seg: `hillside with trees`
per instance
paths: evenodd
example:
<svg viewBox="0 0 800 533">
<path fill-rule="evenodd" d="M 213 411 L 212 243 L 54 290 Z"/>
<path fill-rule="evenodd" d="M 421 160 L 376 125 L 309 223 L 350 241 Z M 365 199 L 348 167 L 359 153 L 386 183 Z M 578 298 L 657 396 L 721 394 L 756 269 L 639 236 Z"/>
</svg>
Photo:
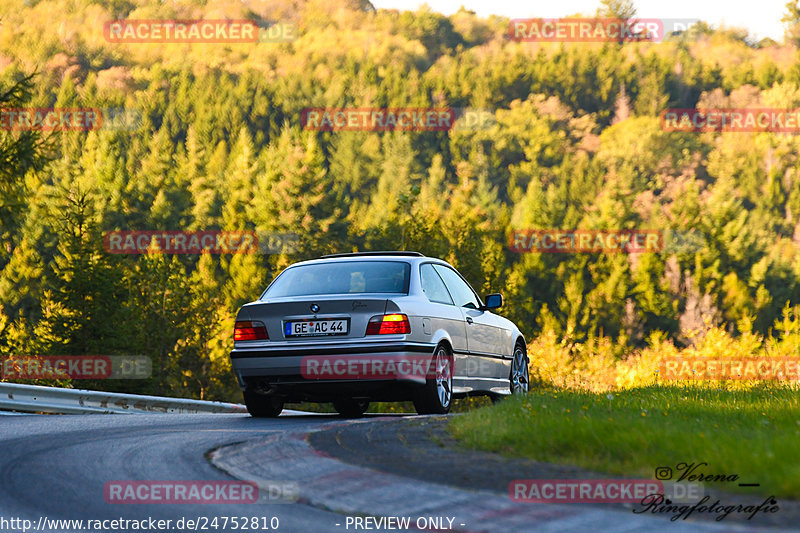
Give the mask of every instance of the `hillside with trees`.
<svg viewBox="0 0 800 533">
<path fill-rule="evenodd" d="M 699 25 L 659 42 L 595 43 L 535 43 L 510 40 L 508 18 L 481 18 L 464 9 L 449 17 L 424 9 L 409 13 L 376 9 L 366 0 L 200 0 L 168 2 L 157 0 L 0 0 L 0 107 L 128 109 L 138 118 L 126 127 L 81 131 L 0 131 L 0 354 L 142 354 L 153 360 L 153 378 L 141 382 L 80 384 L 146 393 L 174 393 L 208 399 L 239 399 L 228 361 L 236 308 L 256 298 L 278 272 L 292 262 L 333 252 L 398 249 L 419 251 L 452 262 L 480 293 L 503 291 L 507 304 L 502 313 L 518 323 L 528 339 L 551 339 L 553 345 L 590 347 L 609 342 L 618 360 L 665 343 L 678 348 L 695 345 L 711 329 L 728 337 L 782 335 L 774 324 L 795 318 L 800 300 L 800 137 L 791 133 L 667 132 L 658 117 L 665 108 L 800 108 L 800 10 L 788 6 L 785 42 L 753 41 L 744 31 Z M 104 251 L 103 232 L 118 230 L 206 230 L 210 229 L 295 233 L 300 240 L 291 253 L 210 255 L 114 255 Z M 288 42 L 216 43 L 111 43 L 103 35 L 104 22 L 121 19 L 224 19 L 296 24 L 297 38 Z M 465 108 L 488 111 L 493 119 L 483 127 L 420 132 L 314 131 L 302 127 L 301 111 L 306 108 Z M 514 230 L 547 229 L 658 229 L 675 236 L 660 253 L 556 254 L 516 253 L 508 247 Z"/>
</svg>

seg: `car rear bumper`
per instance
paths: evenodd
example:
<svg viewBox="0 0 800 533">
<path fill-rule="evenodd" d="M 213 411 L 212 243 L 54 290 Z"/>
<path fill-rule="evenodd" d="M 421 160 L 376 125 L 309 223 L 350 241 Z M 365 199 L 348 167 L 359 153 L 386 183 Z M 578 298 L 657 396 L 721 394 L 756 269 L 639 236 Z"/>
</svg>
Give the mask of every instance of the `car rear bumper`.
<svg viewBox="0 0 800 533">
<path fill-rule="evenodd" d="M 234 373 L 241 388 L 284 397 L 286 401 L 329 401 L 344 396 L 368 398 L 377 401 L 392 401 L 408 399 L 408 388 L 425 384 L 428 369 L 422 365 L 430 360 L 436 346 L 423 343 L 392 341 L 394 342 L 342 343 L 308 346 L 293 346 L 283 343 L 274 347 L 236 348 L 230 354 Z"/>
</svg>

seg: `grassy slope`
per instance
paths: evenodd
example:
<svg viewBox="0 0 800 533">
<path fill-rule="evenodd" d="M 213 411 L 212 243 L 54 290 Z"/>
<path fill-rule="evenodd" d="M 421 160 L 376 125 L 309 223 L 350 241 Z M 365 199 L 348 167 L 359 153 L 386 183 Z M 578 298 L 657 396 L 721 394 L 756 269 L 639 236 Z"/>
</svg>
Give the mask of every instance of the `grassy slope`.
<svg viewBox="0 0 800 533">
<path fill-rule="evenodd" d="M 511 399 L 493 407 L 477 410 L 451 420 L 450 431 L 469 447 L 556 463 L 574 464 L 596 471 L 653 478 L 656 466 L 671 466 L 674 472 L 679 463 L 709 463 L 696 472 L 739 474 L 737 483 L 713 484 L 719 489 L 733 491 L 738 483 L 761 483 L 758 491 L 781 497 L 800 498 L 800 392 L 786 388 L 768 387 L 750 390 L 728 391 L 702 388 L 654 387 L 618 391 L 612 394 L 575 391 L 534 391 L 526 397 Z"/>
</svg>

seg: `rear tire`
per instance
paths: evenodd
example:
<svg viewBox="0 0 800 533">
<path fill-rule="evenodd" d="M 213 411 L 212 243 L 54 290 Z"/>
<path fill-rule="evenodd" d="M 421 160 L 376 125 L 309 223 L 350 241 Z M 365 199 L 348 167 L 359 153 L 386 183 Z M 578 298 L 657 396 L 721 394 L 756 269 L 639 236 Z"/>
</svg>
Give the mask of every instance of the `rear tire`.
<svg viewBox="0 0 800 533">
<path fill-rule="evenodd" d="M 514 352 L 509 379 L 510 385 L 510 391 L 512 395 L 523 395 L 528 393 L 530 389 L 529 364 L 526 348 L 521 344 L 516 344 Z"/>
<path fill-rule="evenodd" d="M 279 416 L 283 409 L 284 403 L 282 399 L 271 396 L 262 395 L 249 391 L 244 391 L 243 395 L 247 409 L 251 416 L 258 418 L 274 418 Z"/>
<path fill-rule="evenodd" d="M 335 409 L 340 416 L 348 418 L 354 418 L 361 417 L 367 410 L 369 406 L 369 401 L 365 400 L 343 399 L 332 402 Z"/>
<path fill-rule="evenodd" d="M 426 379 L 426 384 L 416 395 L 414 399 L 414 405 L 418 414 L 447 414 L 450 410 L 453 394 L 453 358 L 446 345 L 438 345 L 432 359 L 432 368 L 435 374 L 430 379 Z"/>
</svg>

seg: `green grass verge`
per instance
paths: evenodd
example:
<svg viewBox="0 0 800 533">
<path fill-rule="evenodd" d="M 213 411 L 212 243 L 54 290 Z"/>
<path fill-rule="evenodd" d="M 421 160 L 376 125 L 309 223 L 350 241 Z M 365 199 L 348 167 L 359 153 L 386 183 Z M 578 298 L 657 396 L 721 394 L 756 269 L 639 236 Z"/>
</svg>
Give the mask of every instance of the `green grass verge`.
<svg viewBox="0 0 800 533">
<path fill-rule="evenodd" d="M 728 391 L 695 387 L 654 387 L 617 391 L 612 394 L 577 391 L 534 391 L 524 397 L 511 398 L 495 406 L 479 409 L 451 419 L 448 430 L 468 447 L 559 464 L 572 464 L 594 471 L 653 479 L 655 467 L 670 466 L 676 474 L 678 463 L 709 463 L 694 472 L 708 474 L 736 474 L 740 478 L 734 483 L 710 483 L 709 487 L 732 492 L 767 493 L 780 497 L 797 499 L 800 495 L 800 392 L 796 389 L 769 386 L 748 390 Z M 761 483 L 758 489 L 740 489 L 737 483 Z"/>
</svg>

